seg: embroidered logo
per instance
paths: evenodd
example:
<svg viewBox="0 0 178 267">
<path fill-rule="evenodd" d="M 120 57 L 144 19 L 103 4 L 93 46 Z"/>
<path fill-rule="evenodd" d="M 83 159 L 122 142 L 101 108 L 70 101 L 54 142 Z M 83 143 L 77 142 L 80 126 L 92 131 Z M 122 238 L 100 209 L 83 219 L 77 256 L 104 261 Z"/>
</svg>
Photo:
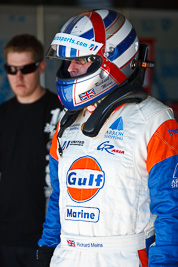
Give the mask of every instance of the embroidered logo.
<svg viewBox="0 0 178 267">
<path fill-rule="evenodd" d="M 173 175 L 173 179 L 171 183 L 171 187 L 174 188 L 178 188 L 178 162 L 177 164 L 174 171 Z"/>
<path fill-rule="evenodd" d="M 124 151 L 123 150 L 115 149 L 114 145 L 110 144 L 110 141 L 106 141 L 102 143 L 97 147 L 97 150 L 105 151 L 110 154 L 115 155 L 115 153 L 124 154 Z"/>
<path fill-rule="evenodd" d="M 63 145 L 62 146 L 63 151 L 64 150 L 68 148 L 70 146 L 83 146 L 84 145 L 84 141 L 78 140 L 75 140 L 71 141 L 65 141 Z"/>
<path fill-rule="evenodd" d="M 178 134 L 178 129 L 168 129 L 168 132 L 170 136 L 175 135 L 173 134 Z"/>
<path fill-rule="evenodd" d="M 123 122 L 122 117 L 119 117 L 109 128 L 105 134 L 104 137 L 106 138 L 113 139 L 118 140 L 116 139 L 123 140 L 124 131 L 123 130 Z"/>
</svg>

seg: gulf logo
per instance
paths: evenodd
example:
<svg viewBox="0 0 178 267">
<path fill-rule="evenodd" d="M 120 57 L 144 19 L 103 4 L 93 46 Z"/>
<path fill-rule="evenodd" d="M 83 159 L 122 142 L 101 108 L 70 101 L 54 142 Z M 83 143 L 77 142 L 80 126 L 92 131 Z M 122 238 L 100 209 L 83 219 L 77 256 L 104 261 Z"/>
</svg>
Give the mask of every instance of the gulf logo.
<svg viewBox="0 0 178 267">
<path fill-rule="evenodd" d="M 90 156 L 84 156 L 74 161 L 70 167 L 67 173 L 67 185 L 68 193 L 72 200 L 79 203 L 88 201 L 92 199 L 100 190 L 104 185 L 105 179 L 105 174 L 101 167 L 95 158 L 94 158 Z"/>
</svg>

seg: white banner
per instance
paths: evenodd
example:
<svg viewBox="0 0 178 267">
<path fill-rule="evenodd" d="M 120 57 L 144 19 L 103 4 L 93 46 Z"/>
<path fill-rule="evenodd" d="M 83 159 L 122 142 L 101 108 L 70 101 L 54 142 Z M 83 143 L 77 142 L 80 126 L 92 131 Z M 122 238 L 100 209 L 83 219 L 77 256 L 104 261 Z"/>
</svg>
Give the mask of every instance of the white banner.
<svg viewBox="0 0 178 267">
<path fill-rule="evenodd" d="M 64 45 L 64 46 L 73 48 L 87 52 L 89 52 L 89 54 L 96 54 L 100 49 L 103 45 L 104 44 L 100 43 L 84 38 L 69 34 L 63 33 L 57 33 L 54 38 L 51 44 L 52 45 Z"/>
</svg>

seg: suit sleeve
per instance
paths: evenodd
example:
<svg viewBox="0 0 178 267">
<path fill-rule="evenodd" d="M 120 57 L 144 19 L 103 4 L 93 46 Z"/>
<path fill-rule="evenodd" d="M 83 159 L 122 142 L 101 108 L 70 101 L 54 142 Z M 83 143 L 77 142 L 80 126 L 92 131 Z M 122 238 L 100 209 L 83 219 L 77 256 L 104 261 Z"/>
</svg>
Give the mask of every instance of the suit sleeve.
<svg viewBox="0 0 178 267">
<path fill-rule="evenodd" d="M 155 222 L 155 235 L 156 233 L 155 243 L 149 248 L 149 267 L 167 266 L 171 267 L 178 266 L 178 137 L 178 125 L 174 118 L 163 123 L 157 130 L 152 137 L 148 145 L 147 169 L 149 174 L 149 178 L 148 185 L 149 185 L 151 202 L 150 208 L 152 213 L 157 215 L 157 218 Z"/>
<path fill-rule="evenodd" d="M 59 195 L 60 193 L 58 175 L 58 165 L 57 144 L 57 136 L 59 125 L 58 126 L 56 132 L 53 137 L 51 148 L 50 150 L 49 161 L 50 174 L 51 184 L 53 190 L 48 203 L 48 209 L 43 227 L 43 233 L 41 238 L 38 242 L 38 245 L 41 246 L 53 247 L 54 249 L 60 242 L 60 231 L 61 227 L 60 225 L 59 204 Z"/>
</svg>

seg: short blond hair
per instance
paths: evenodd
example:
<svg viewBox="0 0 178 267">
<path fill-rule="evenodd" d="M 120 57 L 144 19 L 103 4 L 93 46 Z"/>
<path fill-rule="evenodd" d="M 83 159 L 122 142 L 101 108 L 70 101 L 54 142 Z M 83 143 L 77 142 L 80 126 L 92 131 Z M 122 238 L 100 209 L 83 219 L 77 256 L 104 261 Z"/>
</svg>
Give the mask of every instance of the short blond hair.
<svg viewBox="0 0 178 267">
<path fill-rule="evenodd" d="M 4 50 L 5 59 L 7 60 L 7 56 L 9 52 L 20 52 L 18 53 L 24 52 L 28 52 L 30 51 L 35 62 L 36 61 L 42 61 L 44 56 L 44 48 L 42 44 L 34 35 L 28 34 L 19 34 L 21 35 L 16 35 L 5 45 Z"/>
</svg>

